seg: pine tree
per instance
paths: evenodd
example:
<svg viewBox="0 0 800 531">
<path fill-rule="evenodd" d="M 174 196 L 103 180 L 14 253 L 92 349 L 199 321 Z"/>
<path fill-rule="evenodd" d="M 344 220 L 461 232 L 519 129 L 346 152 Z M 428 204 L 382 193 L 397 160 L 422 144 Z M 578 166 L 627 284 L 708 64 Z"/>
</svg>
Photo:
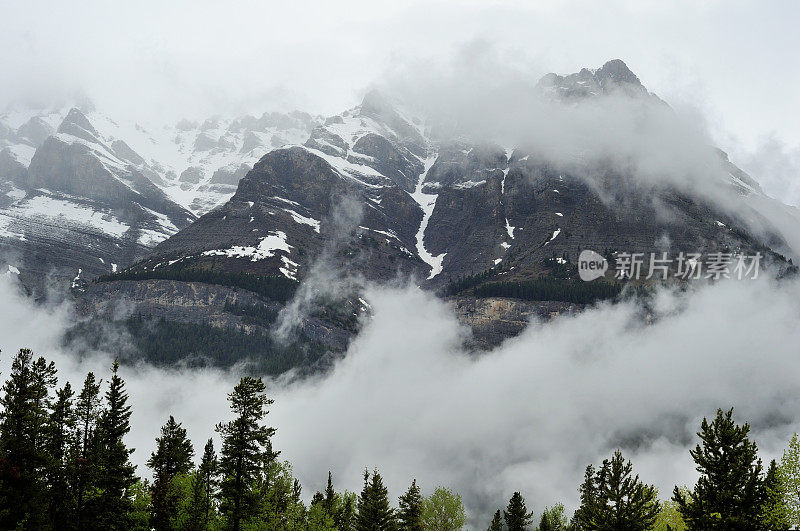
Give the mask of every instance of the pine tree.
<svg viewBox="0 0 800 531">
<path fill-rule="evenodd" d="M 352 531 L 355 529 L 356 513 L 356 507 L 357 501 L 355 493 L 346 492 L 341 496 L 342 498 L 341 507 L 337 510 L 334 522 L 339 531 Z"/>
<path fill-rule="evenodd" d="M 328 473 L 327 483 L 325 491 L 323 500 L 324 508 L 327 514 L 333 517 L 335 516 L 336 508 L 337 496 L 334 489 L 332 479 L 332 474 L 330 470 Z"/>
<path fill-rule="evenodd" d="M 740 530 L 758 529 L 766 494 L 762 477 L 762 462 L 757 456 L 757 445 L 748 439 L 749 424 L 738 426 L 732 419 L 733 409 L 725 413 L 720 408 L 713 422 L 703 419 L 699 433 L 702 445 L 698 444 L 690 453 L 696 464 L 700 477 L 692 492 L 685 496 L 676 488 L 673 496 L 689 531 Z"/>
<path fill-rule="evenodd" d="M 192 479 L 192 490 L 189 508 L 188 529 L 192 531 L 206 530 L 214 519 L 215 513 L 214 501 L 216 498 L 218 482 L 216 478 L 218 469 L 218 463 L 212 439 L 209 439 L 205 446 L 201 462 Z"/>
<path fill-rule="evenodd" d="M 779 469 L 775 460 L 771 460 L 764 479 L 765 497 L 765 503 L 762 511 L 761 524 L 761 529 L 773 531 L 783 531 L 791 529 L 791 524 L 789 522 L 789 514 L 787 506 L 785 502 L 785 495 Z"/>
<path fill-rule="evenodd" d="M 227 423 L 221 423 L 216 427 L 222 438 L 220 469 L 222 477 L 220 510 L 227 517 L 233 530 L 239 531 L 243 519 L 255 514 L 258 508 L 258 494 L 254 489 L 255 480 L 266 464 L 277 457 L 277 453 L 272 451 L 270 440 L 276 429 L 262 425 L 263 418 L 268 413 L 267 408 L 274 402 L 265 396 L 265 386 L 260 378 L 244 377 L 228 396 L 231 408 L 237 418 Z"/>
<path fill-rule="evenodd" d="M 192 467 L 192 459 L 194 451 L 184 429 L 171 415 L 161 430 L 161 436 L 156 438 L 156 451 L 152 453 L 147 465 L 153 470 L 153 482 L 151 490 L 152 507 L 151 512 L 151 527 L 159 531 L 170 529 L 170 520 L 177 515 L 180 494 L 173 485 L 173 479 L 178 475 L 188 474 Z"/>
<path fill-rule="evenodd" d="M 77 527 L 85 529 L 89 527 L 89 519 L 92 513 L 86 508 L 92 500 L 89 495 L 94 493 L 99 474 L 97 425 L 99 421 L 100 393 L 100 382 L 96 381 L 94 374 L 90 372 L 85 379 L 82 389 L 78 396 L 76 407 L 76 413 L 77 429 L 75 433 L 70 459 L 76 463 L 73 488 L 75 492 L 76 500 L 75 516 Z"/>
<path fill-rule="evenodd" d="M 587 468 L 584 482 L 581 488 L 581 504 L 574 518 L 582 530 L 614 531 L 612 530 L 643 531 L 652 529 L 660 511 L 660 504 L 657 499 L 657 491 L 653 486 L 644 484 L 638 476 L 632 476 L 632 463 L 624 459 L 621 452 L 617 449 L 610 460 L 604 460 L 600 469 L 595 472 L 591 464 Z"/>
<path fill-rule="evenodd" d="M 398 513 L 399 529 L 402 531 L 424 531 L 422 520 L 423 500 L 415 479 L 414 479 L 408 490 L 399 499 L 399 509 Z"/>
<path fill-rule="evenodd" d="M 498 509 L 495 513 L 491 521 L 487 531 L 503 531 L 503 521 L 502 517 L 501 510 Z"/>
<path fill-rule="evenodd" d="M 45 448 L 50 461 L 47 467 L 47 480 L 49 496 L 49 522 L 52 527 L 58 528 L 59 524 L 74 520 L 75 497 L 70 480 L 74 474 L 74 464 L 70 457 L 70 447 L 76 427 L 76 423 L 73 399 L 74 393 L 69 382 L 66 382 L 63 388 L 57 392 L 56 399 L 49 417 L 47 427 Z"/>
<path fill-rule="evenodd" d="M 383 484 L 382 477 L 375 469 L 371 476 L 365 469 L 364 478 L 364 485 L 361 495 L 358 500 L 358 511 L 355 524 L 356 531 L 395 531 L 397 527 L 395 514 L 389 503 L 388 490 Z"/>
<path fill-rule="evenodd" d="M 508 531 L 525 531 L 532 522 L 533 518 L 533 512 L 528 513 L 524 499 L 520 492 L 514 492 L 504 513 L 504 518 Z"/>
<path fill-rule="evenodd" d="M 97 481 L 100 493 L 96 501 L 94 519 L 103 529 L 127 529 L 133 508 L 131 487 L 136 483 L 135 468 L 130 461 L 130 456 L 133 451 L 125 445 L 123 438 L 130 430 L 131 407 L 127 404 L 128 398 L 124 382 L 118 373 L 119 364 L 116 359 L 112 365 L 112 374 L 108 389 L 105 395 L 106 406 L 101 416 L 99 424 L 99 462 L 101 472 Z"/>
<path fill-rule="evenodd" d="M 48 461 L 44 447 L 45 427 L 48 417 L 49 391 L 55 384 L 55 369 L 52 363 L 48 365 L 42 357 L 32 362 L 33 354 L 29 349 L 21 349 L 13 360 L 9 377 L 2 389 L 3 394 L 0 398 L 0 528 L 12 528 L 22 525 L 31 528 L 41 527 L 47 513 L 46 487 L 43 479 Z"/>
</svg>

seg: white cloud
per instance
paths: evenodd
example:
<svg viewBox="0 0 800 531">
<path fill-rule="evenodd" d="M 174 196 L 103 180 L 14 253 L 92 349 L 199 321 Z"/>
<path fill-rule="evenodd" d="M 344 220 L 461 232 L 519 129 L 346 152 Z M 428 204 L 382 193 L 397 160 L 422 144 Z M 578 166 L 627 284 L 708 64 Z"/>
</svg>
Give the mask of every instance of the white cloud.
<svg viewBox="0 0 800 531">
<path fill-rule="evenodd" d="M 734 405 L 740 419 L 750 421 L 765 456 L 775 456 L 798 423 L 800 368 L 794 361 L 800 338 L 800 284 L 762 280 L 757 282 L 727 282 L 686 293 L 662 291 L 653 304 L 653 323 L 646 326 L 642 308 L 629 304 L 603 307 L 545 325 L 536 325 L 493 351 L 477 357 L 461 350 L 464 333 L 446 304 L 415 288 L 371 288 L 367 295 L 375 314 L 330 375 L 288 385 L 272 383 L 267 388 L 276 401 L 268 420 L 278 428 L 275 444 L 292 463 L 308 494 L 321 487 L 330 468 L 339 486 L 358 491 L 364 467 L 378 467 L 385 475 L 393 496 L 398 496 L 414 476 L 427 490 L 444 483 L 460 491 L 480 523 L 515 490 L 521 490 L 535 509 L 559 500 L 574 508 L 583 468 L 621 445 L 644 480 L 655 483 L 665 497 L 674 484 L 690 483 L 695 475 L 688 451 L 701 417 Z M 124 369 L 134 408 L 132 443 L 140 472 L 160 426 L 170 413 L 184 423 L 198 449 L 226 413 L 225 397 L 237 376 L 215 371 L 166 371 L 140 367 Z M 77 362 L 57 347 L 59 334 L 72 318 L 68 307 L 36 309 L 5 280 L 0 285 L 0 342 L 3 348 L 2 371 L 6 375 L 11 352 L 24 344 L 51 358 L 78 384 L 89 367 L 104 375 L 109 360 L 104 357 Z"/>
</svg>

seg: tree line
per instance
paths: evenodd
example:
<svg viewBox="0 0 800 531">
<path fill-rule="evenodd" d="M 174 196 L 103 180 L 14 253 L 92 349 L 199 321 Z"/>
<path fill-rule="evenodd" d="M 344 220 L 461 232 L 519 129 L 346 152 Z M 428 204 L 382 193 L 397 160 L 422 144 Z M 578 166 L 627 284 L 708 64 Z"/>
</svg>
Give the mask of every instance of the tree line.
<svg viewBox="0 0 800 531">
<path fill-rule="evenodd" d="M 425 497 L 415 479 L 394 506 L 379 471 L 365 471 L 361 493 L 336 490 L 329 471 L 326 488 L 305 502 L 291 466 L 271 444 L 276 430 L 265 422 L 272 402 L 261 378 L 243 377 L 227 396 L 232 420 L 215 425 L 222 445 L 217 449 L 209 438 L 198 461 L 185 429 L 172 415 L 166 419 L 147 462 L 153 481 L 137 477 L 125 439 L 130 430 L 131 403 L 116 360 L 112 365 L 107 384 L 89 372 L 77 394 L 68 381 L 59 387 L 55 364 L 22 348 L 15 356 L 0 395 L 0 529 L 91 530 L 170 530 L 453 531 L 463 529 L 468 520 L 460 495 L 445 487 L 438 487 Z M 660 499 L 656 488 L 642 481 L 618 449 L 598 466 L 588 465 L 579 489 L 580 504 L 570 518 L 563 504 L 555 503 L 535 515 L 520 492 L 514 492 L 506 505 L 486 517 L 487 531 L 629 531 L 788 530 L 800 525 L 800 441 L 795 433 L 779 463 L 772 460 L 765 471 L 755 442 L 749 439 L 749 424 L 736 424 L 732 410 L 719 410 L 714 418 L 701 421 L 698 445 L 690 452 L 700 476 L 694 487 L 676 487 L 668 499 Z"/>
</svg>

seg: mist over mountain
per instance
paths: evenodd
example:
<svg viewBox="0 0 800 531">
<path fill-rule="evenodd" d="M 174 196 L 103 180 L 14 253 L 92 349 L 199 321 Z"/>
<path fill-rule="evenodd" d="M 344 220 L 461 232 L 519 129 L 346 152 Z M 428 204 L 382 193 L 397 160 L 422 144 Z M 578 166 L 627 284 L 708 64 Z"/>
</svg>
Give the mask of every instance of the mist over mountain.
<svg viewBox="0 0 800 531">
<path fill-rule="evenodd" d="M 284 488 L 303 524 L 348 529 L 325 484 L 327 471 L 335 478 L 337 503 L 353 502 L 353 517 L 365 512 L 364 470 L 379 470 L 392 507 L 415 479 L 427 498 L 440 486 L 460 494 L 468 529 L 483 529 L 514 492 L 522 492 L 538 523 L 544 509 L 562 503 L 568 516 L 586 504 L 584 470 L 620 450 L 664 503 L 674 487 L 693 486 L 700 473 L 690 455 L 701 420 L 733 407 L 735 422 L 748 422 L 764 464 L 780 456 L 798 425 L 798 387 L 800 218 L 795 134 L 777 118 L 797 107 L 783 87 L 797 77 L 790 66 L 783 77 L 759 76 L 774 60 L 739 61 L 737 84 L 720 65 L 697 70 L 665 60 L 600 39 L 608 14 L 589 6 L 566 31 L 552 10 L 512 4 L 448 9 L 436 4 L 425 20 L 396 5 L 377 18 L 371 9 L 341 19 L 324 6 L 329 26 L 288 6 L 240 23 L 251 32 L 233 33 L 200 5 L 185 17 L 217 31 L 218 49 L 208 49 L 209 32 L 184 42 L 151 33 L 163 20 L 126 35 L 139 14 L 119 22 L 120 39 L 92 56 L 107 69 L 103 80 L 68 56 L 108 30 L 105 23 L 65 44 L 63 52 L 40 58 L 47 21 L 31 32 L 31 64 L 58 64 L 75 72 L 76 83 L 55 79 L 51 88 L 9 57 L 10 82 L 0 92 L 0 372 L 7 381 L 22 377 L 20 347 L 56 362 L 59 387 L 68 380 L 77 392 L 89 370 L 102 379 L 96 414 L 96 458 L 106 467 L 119 448 L 136 448 L 109 478 L 97 473 L 98 500 L 114 490 L 102 481 L 127 481 L 127 459 L 137 468 L 118 498 L 138 503 L 149 529 L 155 525 L 162 486 L 152 453 L 168 417 L 181 422 L 194 452 L 171 488 L 183 481 L 182 507 L 197 484 L 205 440 L 230 453 L 231 390 L 261 378 L 275 435 L 266 435 L 247 487 Z M 113 440 L 109 370 L 116 359 L 130 397 L 130 432 Z M 507 38 L 472 40 L 451 48 L 446 20 L 502 21 Z M 0 505 L 18 440 L 9 437 L 14 400 L 0 401 Z M 87 432 L 65 423 L 74 440 L 59 464 L 93 467 Z M 641 22 L 643 44 L 662 38 L 644 31 L 675 20 L 672 14 L 646 6 L 628 18 Z M 739 27 L 714 5 L 685 23 L 687 44 L 693 27 Z M 213 511 L 227 525 L 232 517 L 230 483 L 216 494 Z M 539 27 L 546 50 L 496 45 L 525 41 L 518 30 Z M 422 34 L 430 35 L 424 50 L 390 49 L 385 42 Z M 127 71 L 108 58 L 137 40 L 144 43 Z M 745 93 L 753 107 L 721 120 L 731 95 Z M 40 400 L 42 426 L 54 424 L 56 396 Z M 280 13 L 307 21 L 303 34 L 291 34 Z M 53 476 L 43 463 L 30 481 Z M 133 73 L 142 77 L 138 95 L 128 84 Z M 698 65 L 714 56 L 699 46 Z M 780 134 L 764 130 L 765 115 Z M 1 43 L 20 33 L 10 26 Z M 14 396 L 9 382 L 0 397 Z"/>
</svg>

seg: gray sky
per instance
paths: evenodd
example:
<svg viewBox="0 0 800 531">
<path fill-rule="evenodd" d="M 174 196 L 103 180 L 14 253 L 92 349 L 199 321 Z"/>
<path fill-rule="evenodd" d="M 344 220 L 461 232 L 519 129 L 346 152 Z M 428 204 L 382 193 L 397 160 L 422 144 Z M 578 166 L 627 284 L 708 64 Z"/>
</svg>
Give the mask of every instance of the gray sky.
<svg viewBox="0 0 800 531">
<path fill-rule="evenodd" d="M 800 38 L 795 26 L 800 16 L 800 4 L 789 1 L 699 1 L 651 2 L 612 0 L 605 2 L 476 1 L 338 2 L 271 2 L 145 1 L 132 4 L 85 1 L 77 3 L 0 0 L 0 109 L 10 102 L 23 100 L 45 102 L 86 94 L 100 110 L 116 118 L 133 118 L 149 126 L 191 118 L 297 108 L 329 116 L 357 104 L 366 87 L 398 72 L 423 83 L 442 66 L 462 59 L 476 47 L 493 49 L 498 61 L 537 80 L 545 72 L 571 73 L 585 66 L 598 67 L 611 58 L 622 58 L 648 88 L 679 109 L 689 109 L 701 116 L 712 139 L 763 184 L 769 194 L 800 206 L 800 90 L 800 63 L 796 59 Z"/>
<path fill-rule="evenodd" d="M 534 77 L 549 70 L 565 73 L 600 65 L 610 58 L 622 58 L 650 89 L 672 103 L 697 105 L 705 111 L 712 129 L 752 144 L 762 135 L 773 135 L 792 145 L 800 144 L 800 126 L 795 118 L 800 112 L 800 65 L 795 56 L 800 40 L 795 28 L 800 6 L 794 2 L 695 1 L 662 3 L 617 1 L 605 2 L 489 2 L 229 2 L 139 2 L 133 4 L 97 2 L 2 2 L 0 27 L 0 103 L 23 97 L 54 97 L 80 89 L 110 114 L 161 116 L 259 110 L 272 107 L 296 106 L 323 113 L 335 113 L 355 103 L 363 89 L 393 64 L 411 59 L 448 57 L 473 40 L 487 41 L 517 60 L 528 63 Z"/>
</svg>

